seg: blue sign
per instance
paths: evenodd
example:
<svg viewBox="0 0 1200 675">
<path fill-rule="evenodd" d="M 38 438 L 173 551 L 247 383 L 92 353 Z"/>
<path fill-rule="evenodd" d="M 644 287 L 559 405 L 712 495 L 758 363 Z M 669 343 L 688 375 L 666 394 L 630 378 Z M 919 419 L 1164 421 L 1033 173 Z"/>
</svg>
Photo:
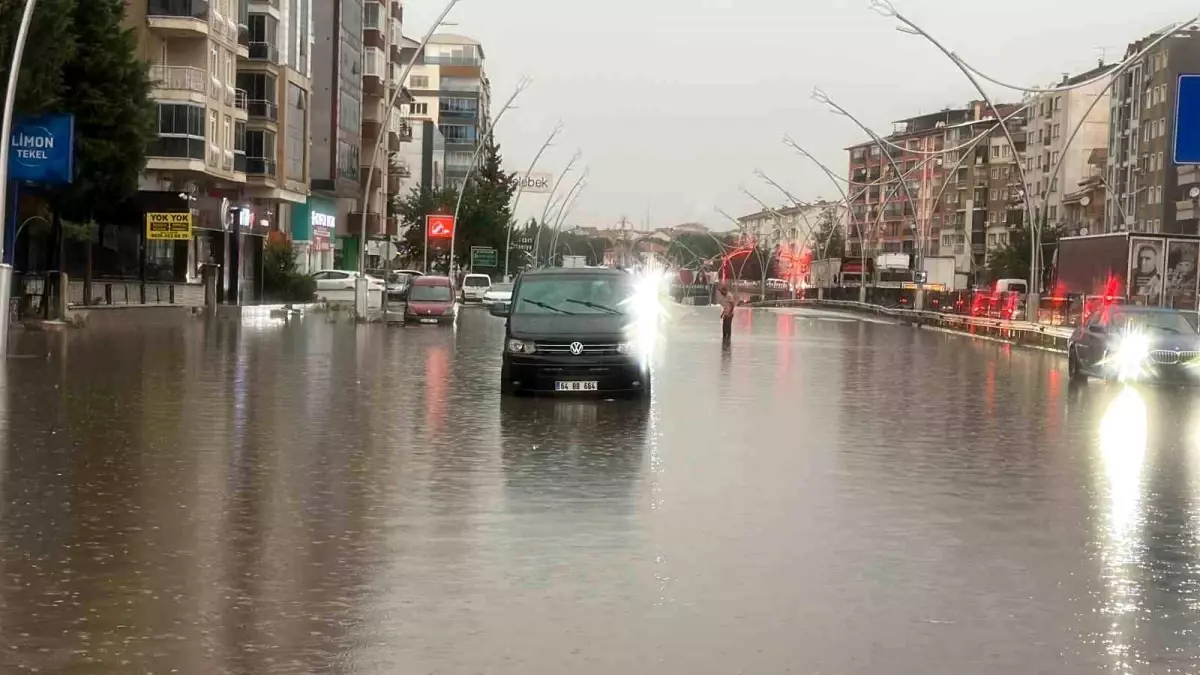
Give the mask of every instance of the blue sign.
<svg viewBox="0 0 1200 675">
<path fill-rule="evenodd" d="M 74 175 L 74 116 L 67 114 L 49 115 L 23 118 L 15 121 L 9 148 L 9 180 L 34 182 L 44 184 L 66 184 L 72 182 Z"/>
<path fill-rule="evenodd" d="M 1173 162 L 1178 165 L 1200 164 L 1200 74 L 1181 74 L 1178 79 L 1174 127 Z"/>
</svg>

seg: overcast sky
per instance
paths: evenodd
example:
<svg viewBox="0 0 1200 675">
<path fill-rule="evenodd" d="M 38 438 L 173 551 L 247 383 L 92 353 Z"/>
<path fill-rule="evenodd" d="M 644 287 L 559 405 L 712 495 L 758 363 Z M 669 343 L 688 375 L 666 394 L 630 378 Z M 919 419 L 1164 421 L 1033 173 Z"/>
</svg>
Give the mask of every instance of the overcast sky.
<svg viewBox="0 0 1200 675">
<path fill-rule="evenodd" d="M 830 180 L 780 142 L 785 131 L 844 176 L 846 147 L 865 138 L 851 121 L 831 115 L 809 96 L 815 85 L 878 132 L 890 131 L 892 120 L 966 103 L 975 91 L 947 59 L 922 38 L 895 32 L 896 21 L 871 12 L 862 0 L 461 0 L 448 20 L 459 24 L 445 30 L 472 36 L 484 43 L 496 114 L 523 74 L 534 80 L 496 130 L 508 169 L 524 170 L 558 119 L 566 125 L 558 143 L 543 156 L 538 169 L 560 172 L 577 148 L 584 154 L 578 166 L 591 169 L 587 186 L 569 218 L 571 225 L 609 226 L 624 216 L 640 228 L 648 216 L 653 227 L 696 221 L 726 230 L 716 206 L 736 216 L 758 209 L 738 188 L 740 184 L 770 202 L 782 203 L 781 195 L 752 175 L 759 167 L 802 199 L 835 196 Z M 958 0 L 896 0 L 895 6 L 979 69 L 1001 80 L 1030 85 L 1048 83 L 1095 66 L 1103 51 L 1110 62 L 1120 60 L 1127 43 L 1167 24 L 1193 16 L 1200 8 L 1190 0 L 1015 0 L 983 6 Z M 405 33 L 419 41 L 446 0 L 405 0 Z M 525 216 L 541 214 L 543 198 L 526 195 L 519 210 Z M 1019 100 L 1019 94 L 996 89 L 988 92 L 1007 100 Z"/>
</svg>

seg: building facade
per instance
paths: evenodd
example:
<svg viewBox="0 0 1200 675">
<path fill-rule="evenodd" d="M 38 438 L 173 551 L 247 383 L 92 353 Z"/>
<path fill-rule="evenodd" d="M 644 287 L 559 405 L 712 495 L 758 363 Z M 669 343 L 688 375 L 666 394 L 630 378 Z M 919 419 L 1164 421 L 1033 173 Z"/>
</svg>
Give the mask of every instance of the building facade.
<svg viewBox="0 0 1200 675">
<path fill-rule="evenodd" d="M 846 227 L 848 256 L 901 253 L 955 258 L 957 272 L 968 275 L 985 264 L 989 248 L 1005 244 L 1019 198 L 1011 189 L 1016 173 L 1016 164 L 1024 147 L 1024 134 L 1013 131 L 1015 149 L 984 102 L 973 102 L 967 106 L 894 122 L 893 132 L 883 143 L 869 142 L 849 148 L 851 210 Z M 1011 130 L 1021 128 L 1024 120 L 1016 115 L 1006 123 Z M 1017 106 L 999 105 L 999 113 L 1006 116 L 1016 112 Z"/>
<path fill-rule="evenodd" d="M 1200 176 L 1194 167 L 1177 167 L 1173 165 L 1171 150 L 1175 121 L 1176 84 L 1180 74 L 1200 72 L 1200 35 L 1190 31 L 1174 35 L 1155 47 L 1117 77 L 1111 97 L 1106 176 L 1107 184 L 1105 230 L 1111 232 L 1126 230 L 1143 232 L 1200 234 L 1196 201 L 1189 193 L 1200 184 Z M 1125 58 L 1129 59 L 1144 50 L 1159 35 L 1151 35 L 1127 46 Z"/>
<path fill-rule="evenodd" d="M 1058 86 L 1074 86 L 1096 80 L 1078 88 L 1060 92 L 1048 92 L 1033 96 L 1027 101 L 1026 150 L 1023 157 L 1025 178 L 1024 192 L 1032 199 L 1037 219 L 1053 225 L 1066 223 L 1063 201 L 1090 174 L 1089 159 L 1096 149 L 1106 149 L 1108 145 L 1110 110 L 1109 72 L 1116 66 L 1101 63 L 1097 68 L 1073 77 L 1064 78 Z M 1056 165 L 1060 168 L 1055 176 L 1050 175 Z M 1078 127 L 1079 131 L 1071 141 L 1071 134 Z"/>
<path fill-rule="evenodd" d="M 445 144 L 445 181 L 448 186 L 458 188 L 467 177 L 474 153 L 490 129 L 490 84 L 486 75 L 484 50 L 479 42 L 469 37 L 447 34 L 439 34 L 432 37 L 420 54 L 415 53 L 419 43 L 406 42 L 405 58 L 416 57 L 416 62 L 406 84 L 412 95 L 410 115 L 414 118 L 432 121 L 438 127 Z"/>
<path fill-rule="evenodd" d="M 138 34 L 139 56 L 148 62 L 158 114 L 157 137 L 147 150 L 147 165 L 138 187 L 144 211 L 191 211 L 193 228 L 190 241 L 146 240 L 146 265 L 161 281 L 200 282 L 202 262 L 220 265 L 219 295 L 223 302 L 250 302 L 261 296 L 261 266 L 264 238 L 272 230 L 287 230 L 291 221 L 290 207 L 307 202 L 309 121 L 306 103 L 311 86 L 309 59 L 312 20 L 310 0 L 281 0 L 263 3 L 240 0 L 131 0 L 126 6 L 126 23 Z"/>
</svg>

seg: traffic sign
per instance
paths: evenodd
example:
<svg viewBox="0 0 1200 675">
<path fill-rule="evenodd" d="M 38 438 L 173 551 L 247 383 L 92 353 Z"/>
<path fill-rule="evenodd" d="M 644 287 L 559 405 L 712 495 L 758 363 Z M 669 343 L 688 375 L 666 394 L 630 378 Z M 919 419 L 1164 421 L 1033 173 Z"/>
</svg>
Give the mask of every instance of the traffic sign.
<svg viewBox="0 0 1200 675">
<path fill-rule="evenodd" d="M 1178 79 L 1175 111 L 1173 149 L 1173 163 L 1179 165 L 1200 164 L 1200 74 L 1181 74 Z"/>
<path fill-rule="evenodd" d="M 454 236 L 455 220 L 454 216 L 448 215 L 435 215 L 431 214 L 426 216 L 426 230 L 428 238 L 443 239 L 450 239 Z"/>
<path fill-rule="evenodd" d="M 497 252 L 494 248 L 488 247 L 471 247 L 471 264 L 472 268 L 478 267 L 489 268 L 494 268 L 498 266 L 498 257 Z"/>
</svg>

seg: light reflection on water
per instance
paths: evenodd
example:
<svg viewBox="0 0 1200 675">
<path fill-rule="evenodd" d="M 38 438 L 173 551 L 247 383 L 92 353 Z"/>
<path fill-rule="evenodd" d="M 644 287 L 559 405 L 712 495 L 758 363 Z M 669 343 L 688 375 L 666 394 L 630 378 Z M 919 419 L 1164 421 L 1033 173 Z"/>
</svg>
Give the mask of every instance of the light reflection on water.
<svg viewBox="0 0 1200 675">
<path fill-rule="evenodd" d="M 1140 579 L 1144 561 L 1144 545 L 1141 534 L 1144 523 L 1143 504 L 1143 466 L 1146 456 L 1148 414 L 1146 402 L 1135 388 L 1125 387 L 1109 402 L 1101 420 L 1098 438 L 1101 458 L 1104 466 L 1108 503 L 1101 520 L 1106 526 L 1102 534 L 1101 558 L 1104 569 L 1105 601 L 1101 610 L 1111 621 L 1106 646 L 1115 669 L 1128 673 L 1136 666 L 1131 632 L 1135 629 L 1144 591 Z"/>
</svg>

